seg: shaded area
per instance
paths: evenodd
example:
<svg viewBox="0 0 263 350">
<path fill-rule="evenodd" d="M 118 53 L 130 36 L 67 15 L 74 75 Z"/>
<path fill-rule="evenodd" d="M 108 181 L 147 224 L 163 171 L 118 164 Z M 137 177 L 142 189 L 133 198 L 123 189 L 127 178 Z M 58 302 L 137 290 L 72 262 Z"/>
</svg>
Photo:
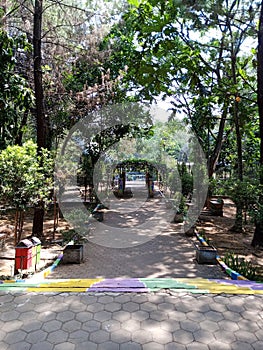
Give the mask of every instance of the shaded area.
<svg viewBox="0 0 263 350">
<path fill-rule="evenodd" d="M 227 279 L 228 277 L 221 269 L 218 265 L 201 265 L 196 263 L 195 256 L 195 251 L 192 242 L 185 237 L 183 233 L 174 233 L 170 232 L 159 236 L 144 244 L 130 248 L 124 248 L 120 249 L 114 248 L 104 247 L 90 242 L 85 245 L 85 261 L 83 264 L 59 265 L 48 278 L 95 278 L 99 277 L 106 278 L 114 278 L 118 277 L 125 278 L 134 278 L 147 277 L 152 278 L 199 277 Z"/>
</svg>

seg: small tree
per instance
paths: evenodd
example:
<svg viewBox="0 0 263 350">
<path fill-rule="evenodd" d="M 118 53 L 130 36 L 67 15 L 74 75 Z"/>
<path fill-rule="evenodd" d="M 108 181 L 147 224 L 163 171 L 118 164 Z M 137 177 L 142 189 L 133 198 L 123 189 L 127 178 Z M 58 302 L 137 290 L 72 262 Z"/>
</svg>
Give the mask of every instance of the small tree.
<svg viewBox="0 0 263 350">
<path fill-rule="evenodd" d="M 21 240 L 24 218 L 24 211 L 28 205 L 33 205 L 41 199 L 44 200 L 49 196 L 52 186 L 51 176 L 51 162 L 48 151 L 42 150 L 41 159 L 41 164 L 40 161 L 40 156 L 37 155 L 37 145 L 31 141 L 27 141 L 23 146 L 9 146 L 0 153 L 0 186 L 1 190 L 0 195 L 0 200 L 4 201 L 4 203 L 15 207 L 16 212 L 15 217 L 15 245 Z"/>
</svg>

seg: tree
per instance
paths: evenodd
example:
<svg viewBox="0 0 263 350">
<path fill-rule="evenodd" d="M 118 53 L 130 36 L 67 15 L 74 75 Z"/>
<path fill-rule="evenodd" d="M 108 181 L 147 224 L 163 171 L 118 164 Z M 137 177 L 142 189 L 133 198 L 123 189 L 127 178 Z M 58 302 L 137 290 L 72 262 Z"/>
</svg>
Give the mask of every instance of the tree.
<svg viewBox="0 0 263 350">
<path fill-rule="evenodd" d="M 5 26 L 15 35 L 25 32 L 33 47 L 33 74 L 28 74 L 28 80 L 34 86 L 35 98 L 35 108 L 33 112 L 35 118 L 36 132 L 36 138 L 40 155 L 42 148 L 52 149 L 54 140 L 62 136 L 66 128 L 70 128 L 82 115 L 78 109 L 72 106 L 80 104 L 76 91 L 67 91 L 63 85 L 68 67 L 73 66 L 78 59 L 78 55 L 86 56 L 89 51 L 89 61 L 101 67 L 97 48 L 98 43 L 104 32 L 106 25 L 112 19 L 113 11 L 106 7 L 102 9 L 102 14 L 98 15 L 96 8 L 101 6 L 91 1 L 87 3 L 90 8 L 79 2 L 65 0 L 57 2 L 50 0 L 37 0 L 33 2 L 25 0 L 16 0 L 11 3 L 7 2 L 5 7 L 4 20 Z M 35 235 L 43 235 L 44 205 L 40 200 L 35 209 L 33 231 Z M 86 104 L 84 104 L 84 111 L 87 111 Z M 84 82 L 82 86 L 86 86 L 88 82 Z M 78 115 L 72 116 L 71 112 Z"/>
<path fill-rule="evenodd" d="M 241 182 L 243 178 L 243 167 L 242 140 L 246 137 L 247 127 L 252 121 L 256 112 L 251 105 L 256 105 L 256 96 L 254 52 L 247 52 L 244 48 L 249 41 L 256 38 L 256 16 L 259 6 L 259 2 L 249 1 L 202 1 L 198 2 L 188 1 L 178 1 L 174 7 L 174 1 L 129 1 L 133 5 L 123 17 L 123 30 L 112 32 L 111 41 L 116 35 L 116 42 L 119 47 L 121 41 L 126 50 L 112 55 L 119 57 L 125 55 L 126 63 L 129 68 L 126 78 L 130 83 L 131 89 L 135 90 L 138 97 L 153 100 L 161 93 L 164 98 L 169 97 L 173 105 L 174 114 L 184 114 L 186 121 L 190 124 L 207 156 L 208 170 L 209 177 L 212 178 L 219 160 L 220 154 L 231 133 L 235 132 L 235 163 L 231 166 L 236 171 L 236 175 Z M 237 215 L 235 229 L 242 230 L 242 209 L 238 202 Z M 130 60 L 128 53 L 130 49 L 132 53 Z"/>
<path fill-rule="evenodd" d="M 22 144 L 23 134 L 28 122 L 28 116 L 33 103 L 33 94 L 26 79 L 19 70 L 18 64 L 18 60 L 24 57 L 31 50 L 31 46 L 23 35 L 13 38 L 8 35 L 4 30 L 0 30 L 0 126 L 0 149 L 4 149 L 7 145 Z"/>
<path fill-rule="evenodd" d="M 263 181 L 263 170 L 262 172 L 263 166 L 263 2 L 261 2 L 261 7 L 259 20 L 258 39 L 257 64 L 257 98 L 259 118 L 259 123 L 260 145 L 260 173 L 259 180 L 262 189 Z M 257 211 L 258 215 L 256 215 L 254 236 L 251 244 L 255 247 L 258 246 L 263 246 L 263 201 L 263 197 L 261 192 L 259 195 L 259 201 Z"/>
<path fill-rule="evenodd" d="M 8 147 L 0 152 L 0 185 L 1 189 L 0 196 L 1 200 L 6 204 L 8 204 L 16 209 L 15 221 L 15 245 L 20 241 L 22 235 L 24 212 L 29 205 L 33 205 L 39 202 L 39 200 L 46 201 L 52 188 L 52 161 L 48 152 L 43 149 L 41 155 L 38 154 L 37 145 L 30 141 L 28 141 L 21 146 L 16 145 Z"/>
</svg>

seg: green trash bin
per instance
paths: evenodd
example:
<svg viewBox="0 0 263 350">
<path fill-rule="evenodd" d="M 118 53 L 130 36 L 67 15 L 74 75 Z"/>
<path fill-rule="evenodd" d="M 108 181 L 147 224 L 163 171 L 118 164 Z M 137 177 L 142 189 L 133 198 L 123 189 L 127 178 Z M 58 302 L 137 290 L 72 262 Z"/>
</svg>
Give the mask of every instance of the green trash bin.
<svg viewBox="0 0 263 350">
<path fill-rule="evenodd" d="M 33 246 L 33 264 L 31 264 L 35 266 L 35 268 L 40 263 L 41 247 L 41 243 L 40 239 L 36 237 L 33 237 L 29 240 L 32 242 Z"/>
</svg>

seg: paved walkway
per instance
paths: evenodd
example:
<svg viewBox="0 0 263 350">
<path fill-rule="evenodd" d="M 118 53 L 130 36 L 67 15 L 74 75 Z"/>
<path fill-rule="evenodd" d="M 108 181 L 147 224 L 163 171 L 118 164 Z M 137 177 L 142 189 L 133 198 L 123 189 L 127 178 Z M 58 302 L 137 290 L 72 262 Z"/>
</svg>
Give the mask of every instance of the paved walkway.
<svg viewBox="0 0 263 350">
<path fill-rule="evenodd" d="M 127 293 L 123 294 L 117 293 L 92 293 L 88 294 L 60 293 L 37 294 L 31 293 L 6 293 L 0 292 L 0 350 L 7 350 L 164 350 L 248 350 L 252 349 L 261 350 L 263 346 L 263 309 L 262 298 L 258 296 L 208 295 L 191 295 L 184 293 L 174 295 L 170 293 L 151 293 L 141 294 Z"/>
<path fill-rule="evenodd" d="M 84 255 L 85 259 L 84 263 L 67 265 L 59 264 L 57 268 L 52 272 L 48 278 L 118 278 L 136 278 L 140 277 L 157 278 L 199 277 L 224 279 L 229 278 L 218 265 L 212 265 L 198 264 L 195 259 L 196 255 L 195 249 L 193 243 L 185 235 L 171 231 L 170 233 L 166 233 L 155 238 L 141 245 L 130 248 L 113 248 L 101 246 L 90 242 L 85 245 Z M 196 237 L 192 240 L 197 242 Z"/>
<path fill-rule="evenodd" d="M 97 244 L 96 239 L 101 239 L 103 235 L 92 240 L 85 246 L 85 263 L 78 265 L 61 265 L 56 262 L 57 267 L 35 275 L 33 279 L 0 282 L 0 350 L 182 350 L 263 350 L 263 308 L 262 299 L 263 285 L 243 280 L 231 281 L 218 265 L 198 265 L 195 260 L 195 252 L 192 242 L 181 233 L 171 228 L 139 245 L 119 248 Z"/>
<path fill-rule="evenodd" d="M 135 196 L 125 200 L 119 200 L 115 198 L 110 198 L 110 210 L 105 212 L 103 222 L 92 221 L 87 243 L 84 250 L 84 263 L 77 265 L 65 265 L 61 264 L 51 273 L 50 278 L 120 278 L 173 278 L 184 277 L 197 278 L 195 277 L 226 279 L 228 277 L 218 265 L 199 265 L 195 259 L 196 255 L 194 244 L 198 242 L 195 237 L 190 239 L 185 236 L 183 224 L 172 224 L 171 221 L 174 216 L 174 210 L 167 208 L 165 200 L 159 197 L 147 200 L 147 191 L 144 185 L 133 182 L 129 184 Z"/>
</svg>

